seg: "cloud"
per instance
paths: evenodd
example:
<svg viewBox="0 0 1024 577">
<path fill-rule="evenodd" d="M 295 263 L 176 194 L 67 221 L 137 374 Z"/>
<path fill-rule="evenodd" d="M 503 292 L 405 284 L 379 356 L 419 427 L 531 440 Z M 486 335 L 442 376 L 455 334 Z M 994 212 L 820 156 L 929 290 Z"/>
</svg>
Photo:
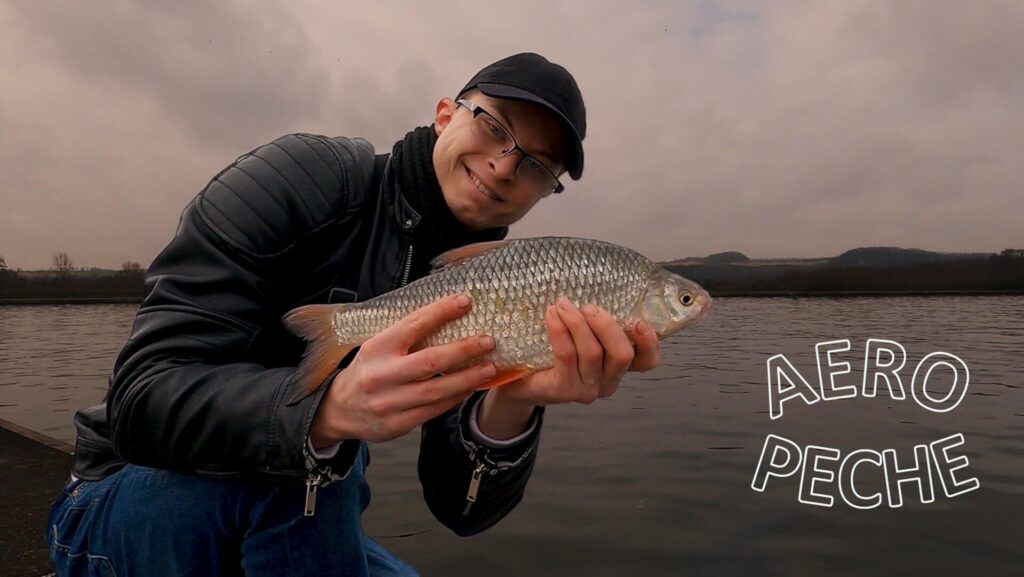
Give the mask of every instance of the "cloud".
<svg viewBox="0 0 1024 577">
<path fill-rule="evenodd" d="M 16 13 L 51 58 L 87 84 L 148 99 L 156 104 L 168 120 L 200 141 L 233 146 L 248 144 L 265 135 L 269 126 L 288 126 L 320 115 L 325 93 L 318 89 L 323 74 L 312 55 L 308 36 L 297 19 L 280 4 L 265 3 L 257 11 L 250 2 L 202 2 L 197 0 L 165 3 L 116 0 L 104 3 L 102 10 L 88 3 L 64 2 L 59 10 L 49 3 L 26 3 Z"/>
<path fill-rule="evenodd" d="M 383 152 L 409 129 L 430 123 L 437 99 L 452 95 L 483 65 L 517 51 L 537 51 L 568 67 L 578 77 L 588 108 L 587 168 L 582 182 L 571 182 L 565 194 L 544 201 L 513 230 L 515 235 L 566 234 L 604 238 L 634 247 L 657 259 L 736 249 L 754 256 L 822 256 L 864 245 L 897 245 L 949 251 L 996 250 L 1020 244 L 1020 194 L 1024 184 L 1024 130 L 1014 119 L 1024 98 L 1024 46 L 1017 37 L 1024 26 L 1024 5 L 1014 1 L 965 4 L 948 2 L 842 3 L 751 2 L 637 3 L 287 3 L 140 3 L 122 0 L 105 3 L 102 11 L 83 3 L 29 3 L 0 9 L 0 123 L 0 252 L 12 266 L 45 267 L 57 250 L 69 250 L 78 263 L 114 266 L 127 259 L 148 262 L 169 239 L 182 207 L 218 170 L 240 154 L 287 131 L 366 136 Z"/>
</svg>

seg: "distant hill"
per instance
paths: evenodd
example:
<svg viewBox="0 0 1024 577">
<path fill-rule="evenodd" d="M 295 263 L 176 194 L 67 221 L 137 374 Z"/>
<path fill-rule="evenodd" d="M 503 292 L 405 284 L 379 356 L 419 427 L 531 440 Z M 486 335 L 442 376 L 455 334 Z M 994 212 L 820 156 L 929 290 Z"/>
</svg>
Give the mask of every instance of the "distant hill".
<svg viewBox="0 0 1024 577">
<path fill-rule="evenodd" d="M 895 247 L 866 247 L 849 250 L 830 260 L 830 264 L 836 266 L 898 266 L 914 264 L 992 257 L 989 253 L 958 254 L 940 253 L 916 249 L 907 249 Z"/>
<path fill-rule="evenodd" d="M 668 269 L 701 284 L 713 294 L 756 294 L 765 293 L 822 294 L 852 292 L 936 292 L 949 291 L 972 292 L 998 291 L 1007 294 L 1024 292 L 1024 250 L 1008 249 L 999 254 L 977 253 L 951 254 L 893 247 L 864 247 L 847 251 L 836 257 L 824 259 L 748 259 L 739 252 L 718 253 L 702 259 L 694 258 L 662 264 Z"/>
<path fill-rule="evenodd" d="M 744 263 L 750 261 L 749 257 L 740 252 L 734 251 L 729 251 L 712 254 L 705 258 L 704 261 L 709 264 L 723 264 Z"/>
</svg>

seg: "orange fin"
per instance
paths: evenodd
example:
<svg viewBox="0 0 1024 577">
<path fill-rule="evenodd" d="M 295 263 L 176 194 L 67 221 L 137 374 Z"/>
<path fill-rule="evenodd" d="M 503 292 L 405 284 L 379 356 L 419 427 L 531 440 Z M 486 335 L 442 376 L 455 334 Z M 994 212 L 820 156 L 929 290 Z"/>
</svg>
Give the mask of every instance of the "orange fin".
<svg viewBox="0 0 1024 577">
<path fill-rule="evenodd" d="M 344 310 L 349 305 L 308 305 L 292 310 L 284 316 L 283 322 L 290 331 L 308 341 L 307 347 L 293 380 L 298 391 L 287 403 L 292 405 L 315 392 L 350 351 L 362 343 L 338 343 L 333 324 L 333 318 L 335 314 Z"/>
<path fill-rule="evenodd" d="M 533 372 L 533 369 L 523 368 L 514 368 L 498 372 L 492 379 L 477 388 L 477 390 L 484 390 L 510 383 L 523 377 Z"/>
<path fill-rule="evenodd" d="M 511 242 L 507 240 L 498 240 L 485 242 L 475 243 L 449 250 L 435 257 L 430 263 L 432 268 L 431 273 L 432 274 L 449 267 L 455 265 L 480 254 L 501 248 Z"/>
</svg>

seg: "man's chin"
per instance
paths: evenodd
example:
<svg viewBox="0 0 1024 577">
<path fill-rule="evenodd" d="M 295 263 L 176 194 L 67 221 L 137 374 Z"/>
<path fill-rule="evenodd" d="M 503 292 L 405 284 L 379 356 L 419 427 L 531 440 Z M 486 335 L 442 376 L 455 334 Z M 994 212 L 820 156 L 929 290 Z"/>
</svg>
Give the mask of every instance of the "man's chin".
<svg viewBox="0 0 1024 577">
<path fill-rule="evenodd" d="M 453 215 L 463 226 L 468 231 L 475 232 L 487 228 L 485 221 L 475 208 L 471 206 L 462 206 L 457 210 L 453 210 Z"/>
</svg>

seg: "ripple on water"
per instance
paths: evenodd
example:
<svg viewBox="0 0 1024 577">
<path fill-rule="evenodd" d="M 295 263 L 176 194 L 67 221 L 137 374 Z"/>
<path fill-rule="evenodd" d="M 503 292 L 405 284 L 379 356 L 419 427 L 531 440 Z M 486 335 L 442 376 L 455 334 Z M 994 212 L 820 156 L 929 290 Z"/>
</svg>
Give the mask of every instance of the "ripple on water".
<svg viewBox="0 0 1024 577">
<path fill-rule="evenodd" d="M 485 568 L 496 574 L 676 575 L 689 570 L 711 575 L 744 575 L 770 566 L 776 574 L 822 575 L 895 574 L 1013 574 L 1024 555 L 1016 536 L 1024 513 L 1024 365 L 1019 358 L 1024 345 L 1023 297 L 903 297 L 899 298 L 785 299 L 721 298 L 705 322 L 675 334 L 662 345 L 662 364 L 652 372 L 627 377 L 616 396 L 590 406 L 548 407 L 536 470 L 524 501 L 508 519 L 482 535 L 464 541 L 440 529 L 426 509 L 416 477 L 417 434 L 372 447 L 374 499 L 364 518 L 368 534 L 409 536 L 388 541 L 387 546 L 428 574 L 470 574 Z M 114 359 L 129 331 L 135 305 L 66 307 L 0 307 L 0 417 L 72 443 L 72 411 L 101 401 Z M 979 478 L 982 489 L 953 499 L 940 496 L 930 505 L 910 502 L 899 510 L 856 511 L 848 507 L 818 508 L 797 503 L 798 478 L 773 479 L 763 494 L 749 488 L 765 438 L 771 432 L 800 443 L 840 447 L 842 451 L 892 448 L 906 456 L 915 443 L 926 443 L 961 431 L 970 465 L 962 472 Z M 909 401 L 858 398 L 806 406 L 788 403 L 782 419 L 769 419 L 765 365 L 767 357 L 783 352 L 812 384 L 818 380 L 813 347 L 819 341 L 850 338 L 853 350 L 839 356 L 853 365 L 847 382 L 859 385 L 866 339 L 888 337 L 908 349 L 907 382 L 915 362 L 939 349 L 961 355 L 972 371 L 971 390 L 960 406 L 950 414 L 930 414 Z"/>
</svg>

